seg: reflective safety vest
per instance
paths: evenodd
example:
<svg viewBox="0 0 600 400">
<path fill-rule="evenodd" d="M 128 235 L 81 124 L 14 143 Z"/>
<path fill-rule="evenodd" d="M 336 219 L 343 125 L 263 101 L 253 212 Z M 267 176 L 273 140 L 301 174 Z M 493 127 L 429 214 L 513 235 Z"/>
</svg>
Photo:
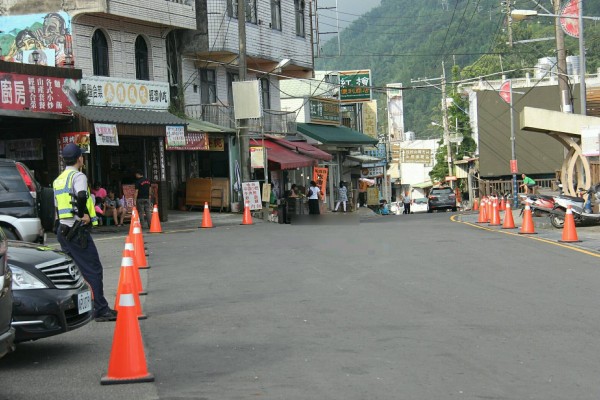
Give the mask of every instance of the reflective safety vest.
<svg viewBox="0 0 600 400">
<path fill-rule="evenodd" d="M 56 179 L 53 183 L 54 194 L 58 211 L 58 215 L 59 219 L 67 219 L 74 218 L 73 202 L 76 202 L 76 196 L 73 192 L 73 181 L 74 175 L 78 172 L 70 170 L 65 170 Z M 95 212 L 95 208 L 88 188 L 86 207 L 93 226 L 98 225 L 98 219 Z"/>
</svg>

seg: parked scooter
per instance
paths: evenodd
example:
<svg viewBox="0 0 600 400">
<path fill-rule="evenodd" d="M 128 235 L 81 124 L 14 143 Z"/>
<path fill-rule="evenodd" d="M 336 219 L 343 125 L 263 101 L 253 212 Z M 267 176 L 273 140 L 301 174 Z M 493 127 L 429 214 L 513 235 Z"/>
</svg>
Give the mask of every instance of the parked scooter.
<svg viewBox="0 0 600 400">
<path fill-rule="evenodd" d="M 521 211 L 522 215 L 525 205 L 529 205 L 533 215 L 537 217 L 542 217 L 550 215 L 555 206 L 555 196 L 536 194 L 526 194 L 521 201 L 522 206 Z"/>
<path fill-rule="evenodd" d="M 592 213 L 592 208 L 593 204 L 600 203 L 600 184 L 597 184 L 586 191 L 580 189 L 581 192 L 586 193 L 587 191 L 588 199 L 587 201 L 581 197 L 577 197 L 561 195 L 554 198 L 555 204 L 550 213 L 550 219 L 551 223 L 554 227 L 559 229 L 563 227 L 567 208 L 570 204 L 574 219 L 576 224 L 600 224 L 600 213 Z"/>
</svg>

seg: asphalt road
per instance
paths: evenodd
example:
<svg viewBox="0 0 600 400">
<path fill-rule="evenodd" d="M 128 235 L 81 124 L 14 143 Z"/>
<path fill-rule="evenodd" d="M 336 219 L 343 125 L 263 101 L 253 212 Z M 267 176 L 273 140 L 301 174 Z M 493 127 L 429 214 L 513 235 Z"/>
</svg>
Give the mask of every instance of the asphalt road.
<svg viewBox="0 0 600 400">
<path fill-rule="evenodd" d="M 141 299 L 148 319 L 140 322 L 150 371 L 157 377 L 155 383 L 109 386 L 99 386 L 100 377 L 107 369 L 114 323 L 92 323 L 74 332 L 18 346 L 16 352 L 0 360 L 0 399 L 256 399 L 519 399 L 597 399 L 600 388 L 598 361 L 600 352 L 599 258 L 531 238 L 478 229 L 449 220 L 451 213 L 379 217 L 357 225 L 349 224 L 351 216 L 335 215 L 323 224 L 230 226 L 206 230 L 190 229 L 145 237 L 152 268 L 141 273 L 149 294 Z M 113 302 L 124 238 L 104 235 L 98 241 L 106 271 L 107 298 Z"/>
</svg>

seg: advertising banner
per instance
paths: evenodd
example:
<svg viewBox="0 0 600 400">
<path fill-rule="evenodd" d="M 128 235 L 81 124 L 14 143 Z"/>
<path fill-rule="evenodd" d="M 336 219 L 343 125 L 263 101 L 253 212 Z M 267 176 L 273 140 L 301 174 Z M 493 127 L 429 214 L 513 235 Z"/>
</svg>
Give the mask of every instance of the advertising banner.
<svg viewBox="0 0 600 400">
<path fill-rule="evenodd" d="M 261 210 L 262 208 L 261 195 L 260 186 L 258 181 L 253 181 L 251 182 L 243 182 L 242 187 L 244 202 L 248 203 L 250 210 Z"/>
<path fill-rule="evenodd" d="M 61 155 L 62 151 L 67 144 L 74 143 L 78 145 L 81 149 L 83 153 L 90 153 L 90 132 L 70 132 L 68 133 L 61 133 L 59 137 L 59 151 Z"/>
<path fill-rule="evenodd" d="M 391 141 L 400 141 L 404 140 L 404 129 L 403 106 L 403 100 L 402 83 L 394 83 L 386 85 L 387 91 L 388 126 L 388 133 Z"/>
<path fill-rule="evenodd" d="M 377 124 L 377 100 L 373 100 L 363 104 L 362 110 L 363 124 L 363 133 L 373 138 L 378 139 Z"/>
<path fill-rule="evenodd" d="M 326 167 L 316 167 L 314 168 L 313 169 L 313 179 L 316 183 L 319 188 L 320 189 L 322 198 L 324 199 L 326 195 L 326 189 L 328 173 L 328 168 Z"/>
<path fill-rule="evenodd" d="M 36 76 L 8 73 L 0 73 L 0 109 L 5 109 L 22 111 L 24 110 L 42 112 L 69 113 L 68 107 L 74 104 L 69 100 L 77 90 L 77 81 L 69 79 L 52 77 Z"/>
<path fill-rule="evenodd" d="M 81 79 L 81 89 L 87 93 L 89 101 L 89 105 L 96 106 L 126 107 L 140 109 L 168 110 L 169 104 L 169 83 L 165 82 L 134 80 L 122 78 L 104 77 L 93 76 Z"/>
<path fill-rule="evenodd" d="M 355 70 L 353 71 L 339 71 L 340 89 L 340 101 L 345 102 L 352 102 L 371 101 L 371 70 Z"/>
<path fill-rule="evenodd" d="M 195 150 L 200 151 L 209 151 L 209 138 L 207 133 L 197 133 L 188 133 L 184 135 L 184 145 L 179 145 L 180 141 L 178 137 L 174 143 L 171 142 L 169 135 L 165 138 L 165 142 L 166 150 L 174 150 L 191 151 Z"/>
<path fill-rule="evenodd" d="M 168 147 L 181 147 L 186 145 L 185 132 L 184 126 L 166 126 L 166 142 Z"/>
<path fill-rule="evenodd" d="M 119 146 L 117 128 L 115 124 L 105 124 L 95 123 L 94 126 L 96 138 L 96 144 L 99 146 Z"/>
<path fill-rule="evenodd" d="M 43 160 L 43 139 L 19 139 L 17 140 L 5 140 L 5 148 L 6 158 L 20 161 L 31 160 Z"/>
<path fill-rule="evenodd" d="M 250 147 L 250 154 L 251 168 L 264 168 L 264 152 L 262 147 Z"/>
</svg>

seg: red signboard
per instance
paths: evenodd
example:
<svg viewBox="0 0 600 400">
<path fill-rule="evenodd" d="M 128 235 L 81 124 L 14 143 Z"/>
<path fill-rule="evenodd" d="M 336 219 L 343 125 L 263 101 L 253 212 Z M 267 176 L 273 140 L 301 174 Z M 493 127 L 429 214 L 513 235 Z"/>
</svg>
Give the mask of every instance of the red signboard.
<svg viewBox="0 0 600 400">
<path fill-rule="evenodd" d="M 90 132 L 71 132 L 67 133 L 60 133 L 59 149 L 60 153 L 68 144 L 73 143 L 77 144 L 82 150 L 85 153 L 90 153 Z"/>
<path fill-rule="evenodd" d="M 518 169 L 517 160 L 510 160 L 510 169 L 511 173 L 515 174 L 518 173 Z"/>
<path fill-rule="evenodd" d="M 580 32 L 579 24 L 580 0 L 571 0 L 562 8 L 561 14 L 560 23 L 564 32 L 568 35 L 572 37 L 579 38 L 579 30 Z"/>
<path fill-rule="evenodd" d="M 0 73 L 0 109 L 16 110 L 21 111 L 25 110 L 39 112 L 68 113 L 68 107 L 72 105 L 67 94 L 74 90 L 64 83 L 65 81 L 74 82 L 63 78 L 24 75 L 9 73 Z"/>
<path fill-rule="evenodd" d="M 511 81 L 509 80 L 503 83 L 500 88 L 500 96 L 506 103 L 510 104 L 511 100 L 511 94 L 512 96 L 511 89 Z"/>
</svg>

